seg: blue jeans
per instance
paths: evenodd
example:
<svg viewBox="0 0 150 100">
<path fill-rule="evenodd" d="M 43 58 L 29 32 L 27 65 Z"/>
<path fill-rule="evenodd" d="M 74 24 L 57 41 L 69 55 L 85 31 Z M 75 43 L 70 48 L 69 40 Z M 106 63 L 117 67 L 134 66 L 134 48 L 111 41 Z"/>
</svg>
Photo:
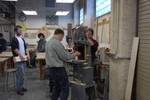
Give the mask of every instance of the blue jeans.
<svg viewBox="0 0 150 100">
<path fill-rule="evenodd" d="M 16 70 L 16 89 L 17 91 L 21 91 L 24 87 L 23 88 L 24 84 L 24 78 L 25 70 L 26 62 L 17 62 L 16 64 L 15 62 Z"/>
<path fill-rule="evenodd" d="M 52 92 L 51 100 L 57 100 L 60 95 L 60 100 L 67 100 L 69 95 L 69 84 L 68 77 L 66 72 L 65 67 L 58 68 L 54 67 L 51 67 L 50 70 L 50 75 L 52 79 L 54 86 Z"/>
</svg>

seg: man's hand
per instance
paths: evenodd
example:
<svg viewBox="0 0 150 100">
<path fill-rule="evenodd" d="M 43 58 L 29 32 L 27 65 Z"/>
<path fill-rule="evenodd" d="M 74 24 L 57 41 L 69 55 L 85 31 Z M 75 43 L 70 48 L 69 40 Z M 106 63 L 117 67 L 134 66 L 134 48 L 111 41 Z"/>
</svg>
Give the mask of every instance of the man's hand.
<svg viewBox="0 0 150 100">
<path fill-rule="evenodd" d="M 25 59 L 22 55 L 19 55 L 19 56 L 21 60 L 22 61 L 26 60 Z"/>
<path fill-rule="evenodd" d="M 74 54 L 76 56 L 78 56 L 82 54 L 78 51 L 75 51 Z"/>
<path fill-rule="evenodd" d="M 30 55 L 28 55 L 26 56 L 27 60 L 30 60 Z"/>
</svg>

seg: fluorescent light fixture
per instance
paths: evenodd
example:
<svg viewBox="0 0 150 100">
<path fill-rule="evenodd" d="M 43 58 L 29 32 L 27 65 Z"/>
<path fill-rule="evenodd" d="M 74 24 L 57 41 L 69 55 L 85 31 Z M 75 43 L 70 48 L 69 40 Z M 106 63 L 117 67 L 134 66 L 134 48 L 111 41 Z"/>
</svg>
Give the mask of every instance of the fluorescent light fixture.
<svg viewBox="0 0 150 100">
<path fill-rule="evenodd" d="M 24 14 L 29 15 L 37 15 L 37 12 L 35 11 L 23 11 Z"/>
<path fill-rule="evenodd" d="M 56 3 L 72 3 L 76 0 L 56 0 Z"/>
<path fill-rule="evenodd" d="M 1 0 L 4 1 L 19 1 L 17 0 Z"/>
<path fill-rule="evenodd" d="M 68 11 L 57 11 L 55 15 L 60 16 L 64 16 L 68 14 L 70 12 Z"/>
</svg>

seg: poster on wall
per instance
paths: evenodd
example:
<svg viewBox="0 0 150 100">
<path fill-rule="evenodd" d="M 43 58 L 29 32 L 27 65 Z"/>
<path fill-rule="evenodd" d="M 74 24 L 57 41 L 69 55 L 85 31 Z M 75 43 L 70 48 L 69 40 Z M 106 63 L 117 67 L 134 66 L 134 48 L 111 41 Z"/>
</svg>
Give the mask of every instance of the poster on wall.
<svg viewBox="0 0 150 100">
<path fill-rule="evenodd" d="M 55 11 L 46 11 L 46 25 L 58 25 L 58 16 L 55 16 L 56 11 L 55 13 Z"/>
</svg>

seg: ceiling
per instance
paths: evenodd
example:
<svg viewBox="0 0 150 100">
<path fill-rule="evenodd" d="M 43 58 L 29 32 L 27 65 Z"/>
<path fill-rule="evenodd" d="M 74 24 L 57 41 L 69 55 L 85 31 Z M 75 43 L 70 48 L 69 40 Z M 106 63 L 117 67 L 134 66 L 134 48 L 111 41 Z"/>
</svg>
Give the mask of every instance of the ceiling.
<svg viewBox="0 0 150 100">
<path fill-rule="evenodd" d="M 15 13 L 21 13 L 22 10 L 20 8 L 22 7 L 17 8 L 15 3 L 17 2 L 11 1 L 2 1 L 0 0 L 0 24 L 7 23 L 14 23 L 15 21 Z M 53 0 L 45 0 L 45 8 L 43 9 L 47 10 L 51 10 L 56 11 L 61 8 L 61 9 L 64 8 L 62 9 L 67 10 L 69 9 L 65 9 L 67 8 L 65 7 L 73 4 L 62 4 L 54 3 L 57 1 Z M 29 1 L 27 0 L 21 0 L 21 3 L 27 5 L 26 7 L 32 8 L 34 7 L 29 7 L 28 5 Z M 32 0 L 33 3 L 37 3 L 37 2 L 36 0 Z M 79 1 L 80 0 L 75 0 L 75 2 Z M 2 15 L 5 14 L 5 17 Z M 36 7 L 37 9 L 38 11 L 38 7 Z"/>
</svg>

